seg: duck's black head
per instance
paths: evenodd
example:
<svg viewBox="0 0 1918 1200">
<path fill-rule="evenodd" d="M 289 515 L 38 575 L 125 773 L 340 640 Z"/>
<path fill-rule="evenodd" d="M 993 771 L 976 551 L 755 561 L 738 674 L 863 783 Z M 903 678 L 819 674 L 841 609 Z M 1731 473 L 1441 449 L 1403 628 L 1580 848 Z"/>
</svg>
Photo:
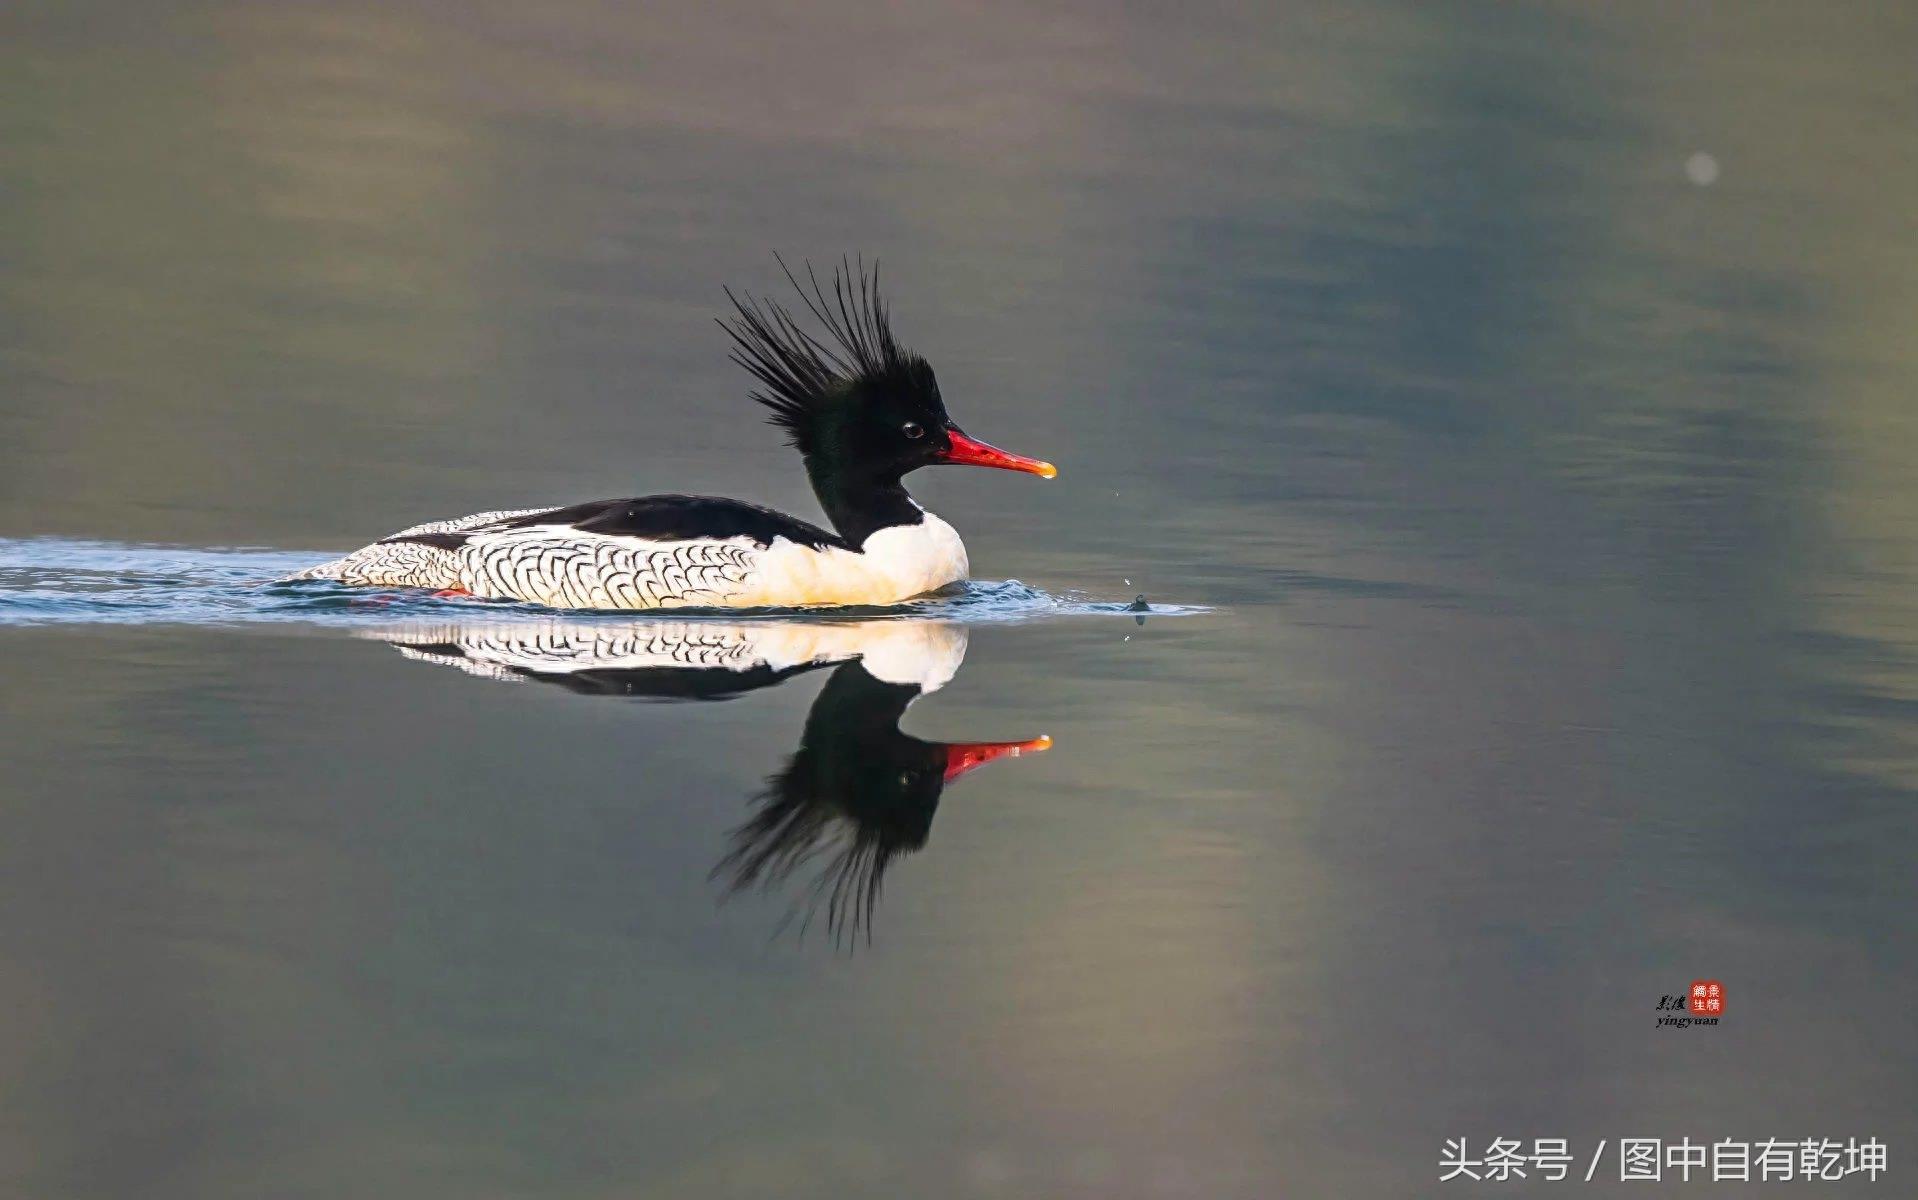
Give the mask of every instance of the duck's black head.
<svg viewBox="0 0 1918 1200">
<path fill-rule="evenodd" d="M 840 533 L 856 546 L 877 529 L 922 519 L 900 482 L 904 475 L 923 466 L 948 463 L 997 467 L 1053 477 L 1057 470 L 1049 463 L 1002 451 L 964 435 L 947 413 L 933 369 L 924 358 L 900 346 L 891 331 L 888 309 L 879 290 L 877 269 L 842 261 L 826 289 L 808 264 L 804 284 L 788 269 L 786 274 L 822 331 L 815 337 L 777 302 L 727 292 L 736 316 L 720 322 L 734 341 L 733 357 L 761 382 L 751 397 L 771 411 L 770 419 L 802 454 L 816 494 Z"/>
</svg>

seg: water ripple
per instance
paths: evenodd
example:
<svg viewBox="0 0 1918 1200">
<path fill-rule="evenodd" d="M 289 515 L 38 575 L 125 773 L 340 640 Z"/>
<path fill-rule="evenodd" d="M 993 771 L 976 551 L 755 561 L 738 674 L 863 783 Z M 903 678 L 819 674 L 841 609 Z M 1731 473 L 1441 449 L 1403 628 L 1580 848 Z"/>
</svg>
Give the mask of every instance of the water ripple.
<svg viewBox="0 0 1918 1200">
<path fill-rule="evenodd" d="M 555 610 L 531 604 L 434 597 L 416 590 L 350 588 L 327 582 L 272 582 L 325 556 L 312 552 L 256 547 L 188 547 L 56 538 L 0 539 L 0 626 L 56 624 L 214 624 L 260 622 L 338 623 L 430 619 L 484 612 L 489 620 L 548 619 Z M 943 594 L 892 606 L 820 609 L 673 610 L 675 620 L 709 614 L 735 620 L 744 615 L 937 619 L 971 623 L 1015 622 L 1063 616 L 1175 616 L 1207 611 L 1199 607 L 1098 599 L 1074 592 L 1055 595 L 1017 581 L 974 581 Z M 635 613 L 600 614 L 630 620 Z"/>
</svg>

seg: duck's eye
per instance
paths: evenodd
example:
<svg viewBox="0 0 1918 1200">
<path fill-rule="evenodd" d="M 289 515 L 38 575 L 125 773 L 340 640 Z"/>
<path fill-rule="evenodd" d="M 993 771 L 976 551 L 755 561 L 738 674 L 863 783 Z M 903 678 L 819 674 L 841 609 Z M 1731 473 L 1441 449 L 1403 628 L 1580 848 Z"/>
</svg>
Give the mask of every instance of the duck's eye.
<svg viewBox="0 0 1918 1200">
<path fill-rule="evenodd" d="M 924 436 L 925 430 L 921 424 L 914 422 L 907 422 L 902 427 L 901 431 L 906 438 L 913 440 L 918 440 Z"/>
</svg>

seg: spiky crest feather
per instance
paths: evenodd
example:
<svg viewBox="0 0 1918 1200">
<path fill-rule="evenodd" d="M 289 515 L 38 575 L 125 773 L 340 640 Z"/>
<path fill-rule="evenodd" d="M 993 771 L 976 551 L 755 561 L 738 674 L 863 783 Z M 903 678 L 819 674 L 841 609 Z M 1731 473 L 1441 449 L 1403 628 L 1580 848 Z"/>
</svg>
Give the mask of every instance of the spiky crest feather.
<svg viewBox="0 0 1918 1200">
<path fill-rule="evenodd" d="M 717 319 L 735 344 L 730 357 L 761 382 L 749 397 L 770 410 L 769 422 L 785 431 L 790 442 L 804 454 L 813 451 L 819 422 L 850 384 L 908 369 L 912 356 L 898 345 L 891 330 L 888 307 L 880 291 L 877 259 L 868 273 L 862 257 L 855 262 L 845 257 L 833 272 L 829 297 L 808 261 L 804 265 L 810 292 L 778 254 L 774 257 L 814 318 L 825 328 L 826 341 L 812 335 L 778 302 L 724 289 L 737 314 L 733 319 Z"/>
</svg>

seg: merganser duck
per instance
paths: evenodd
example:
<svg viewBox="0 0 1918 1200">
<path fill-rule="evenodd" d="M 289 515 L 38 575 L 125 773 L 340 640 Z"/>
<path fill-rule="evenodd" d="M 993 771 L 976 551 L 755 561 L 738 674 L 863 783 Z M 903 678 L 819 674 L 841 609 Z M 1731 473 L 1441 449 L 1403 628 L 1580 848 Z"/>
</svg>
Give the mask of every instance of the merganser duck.
<svg viewBox="0 0 1918 1200">
<path fill-rule="evenodd" d="M 728 700 L 826 666 L 834 669 L 810 709 L 798 747 L 751 801 L 751 813 L 731 833 L 729 849 L 709 874 L 732 894 L 751 889 L 774 890 L 805 868 L 813 880 L 798 889 L 807 919 L 823 905 L 828 933 L 836 943 L 867 935 L 884 874 L 895 858 L 923 848 L 945 788 L 986 763 L 1047 750 L 1052 739 L 953 743 L 919 740 L 898 728 L 907 706 L 951 680 L 963 660 L 968 636 L 963 625 L 896 620 L 847 623 L 760 621 L 745 623 L 648 619 L 621 623 L 573 621 L 414 625 L 368 631 L 362 635 L 388 642 L 409 658 L 452 666 L 477 676 L 501 681 L 548 683 L 587 694 L 679 700 Z"/>
<path fill-rule="evenodd" d="M 935 464 L 967 464 L 1055 477 L 1053 464 L 1003 451 L 967 435 L 949 418 L 931 365 L 896 342 L 874 270 L 844 262 L 833 273 L 830 298 L 809 266 L 810 289 L 785 272 L 824 334 L 808 333 L 781 304 L 726 292 L 735 314 L 719 322 L 734 342 L 732 355 L 761 385 L 750 394 L 798 450 L 833 532 L 765 507 L 737 500 L 674 494 L 596 501 L 564 507 L 494 511 L 413 526 L 350 554 L 288 577 L 356 585 L 437 589 L 443 593 L 581 609 L 746 608 L 893 604 L 966 580 L 970 567 L 959 533 L 915 502 L 900 481 L 912 470 Z"/>
</svg>

